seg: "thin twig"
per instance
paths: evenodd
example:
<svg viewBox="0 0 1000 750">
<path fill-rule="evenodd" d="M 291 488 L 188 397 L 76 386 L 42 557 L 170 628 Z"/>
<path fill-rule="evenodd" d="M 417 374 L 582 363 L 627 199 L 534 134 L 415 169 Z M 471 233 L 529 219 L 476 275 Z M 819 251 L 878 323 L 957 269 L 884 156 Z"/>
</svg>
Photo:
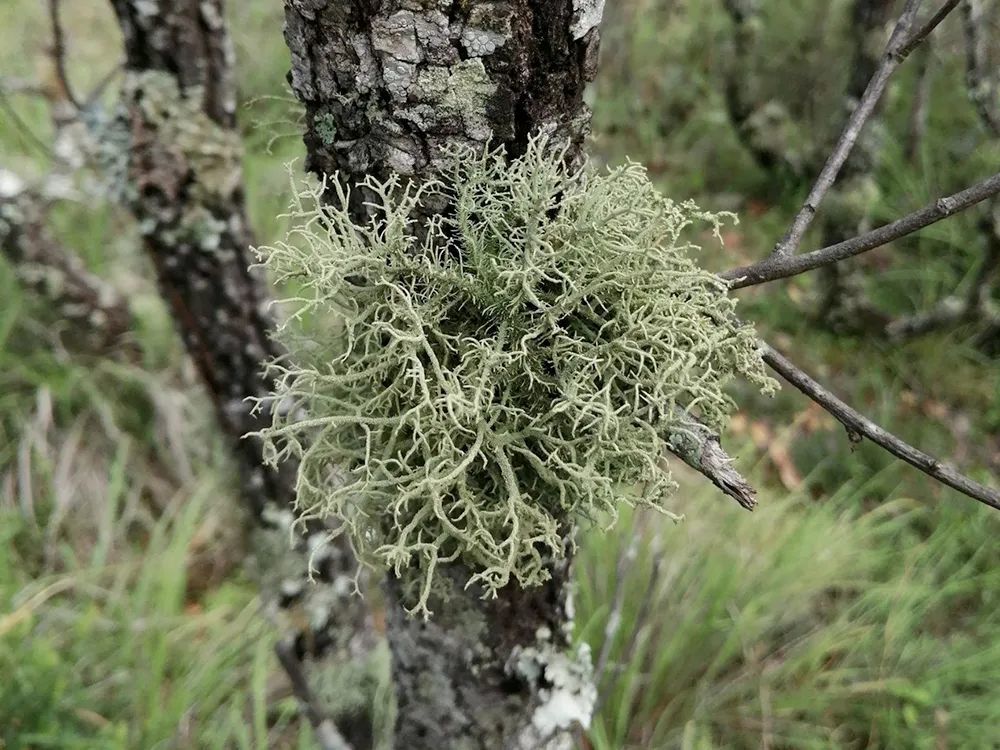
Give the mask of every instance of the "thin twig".
<svg viewBox="0 0 1000 750">
<path fill-rule="evenodd" d="M 935 28 L 951 13 L 961 0 L 946 0 L 938 10 L 914 33 L 909 37 L 907 41 L 900 49 L 897 54 L 901 60 L 904 59 L 926 39 Z"/>
<path fill-rule="evenodd" d="M 59 87 L 58 94 L 72 104 L 75 109 L 79 109 L 80 105 L 72 90 L 68 78 L 66 66 L 66 49 L 64 32 L 61 20 L 61 0 L 48 0 L 48 6 L 50 23 L 53 39 L 51 54 L 56 80 Z"/>
<path fill-rule="evenodd" d="M 279 642 L 275 647 L 275 652 L 280 663 L 287 675 L 293 690 L 314 730 L 317 739 L 323 750 L 354 750 L 339 731 L 331 719 L 325 716 L 316 703 L 303 671 L 301 662 L 296 655 L 293 646 L 285 642 Z"/>
<path fill-rule="evenodd" d="M 859 236 L 807 253 L 791 256 L 771 256 L 757 263 L 723 272 L 720 277 L 730 281 L 730 288 L 738 289 L 792 276 L 846 259 L 885 245 L 959 212 L 1000 193 L 1000 172 L 958 193 L 937 199 L 932 203 L 904 217 Z"/>
<path fill-rule="evenodd" d="M 834 183 L 841 169 L 851 152 L 861 132 L 874 110 L 891 76 L 905 57 L 899 54 L 900 50 L 908 44 L 907 34 L 920 4 L 921 0 L 908 0 L 893 31 L 880 64 L 848 121 L 837 143 L 787 232 L 775 246 L 772 255 L 789 255 L 794 254 L 825 196 Z"/>
<path fill-rule="evenodd" d="M 995 509 L 1000 511 L 1000 491 L 982 484 L 961 474 L 953 467 L 917 449 L 878 425 L 838 398 L 771 347 L 763 343 L 763 360 L 787 381 L 834 416 L 847 429 L 849 437 L 854 441 L 866 437 L 889 452 L 935 479 Z"/>
</svg>

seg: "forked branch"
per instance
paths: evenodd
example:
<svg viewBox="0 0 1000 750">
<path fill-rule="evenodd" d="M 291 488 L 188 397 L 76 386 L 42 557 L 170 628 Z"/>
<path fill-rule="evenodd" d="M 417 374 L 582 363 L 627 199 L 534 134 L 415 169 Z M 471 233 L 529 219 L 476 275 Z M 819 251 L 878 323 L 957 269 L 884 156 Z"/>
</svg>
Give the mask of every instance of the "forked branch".
<svg viewBox="0 0 1000 750">
<path fill-rule="evenodd" d="M 727 271 L 720 275 L 730 282 L 730 288 L 737 289 L 793 276 L 827 265 L 833 264 L 885 245 L 966 209 L 1000 193 L 1000 172 L 974 185 L 957 193 L 940 198 L 915 212 L 859 236 L 811 252 L 798 255 L 772 255 L 759 262 Z"/>
<path fill-rule="evenodd" d="M 787 381 L 826 410 L 844 425 L 853 441 L 866 437 L 892 454 L 946 485 L 1000 511 L 1000 491 L 982 484 L 958 472 L 955 468 L 912 446 L 875 423 L 838 398 L 769 345 L 764 343 L 763 358 L 766 363 Z"/>
<path fill-rule="evenodd" d="M 787 232 L 775 246 L 772 255 L 781 256 L 794 254 L 826 195 L 832 186 L 879 101 L 891 76 L 903 61 L 957 5 L 957 0 L 947 0 L 931 18 L 914 32 L 910 33 L 921 0 L 908 0 L 893 31 L 879 66 L 849 119 L 837 143 Z"/>
<path fill-rule="evenodd" d="M 900 60 L 904 59 L 926 39 L 930 34 L 959 3 L 962 0 L 946 0 L 938 10 L 916 31 L 908 37 L 907 41 L 902 45 L 897 54 Z"/>
</svg>

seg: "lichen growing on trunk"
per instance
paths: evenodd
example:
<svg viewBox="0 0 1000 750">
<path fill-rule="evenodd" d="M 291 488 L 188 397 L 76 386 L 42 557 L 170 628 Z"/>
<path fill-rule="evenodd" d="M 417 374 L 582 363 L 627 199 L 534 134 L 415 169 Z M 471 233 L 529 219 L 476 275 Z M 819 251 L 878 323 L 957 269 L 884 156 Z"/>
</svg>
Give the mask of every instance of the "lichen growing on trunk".
<svg viewBox="0 0 1000 750">
<path fill-rule="evenodd" d="M 427 614 L 437 565 L 458 561 L 470 571 L 469 581 L 490 598 L 510 583 L 530 588 L 546 581 L 551 561 L 564 555 L 567 523 L 614 513 L 621 503 L 664 509 L 674 483 L 662 455 L 678 420 L 678 407 L 718 429 L 734 405 L 723 389 L 737 375 L 769 389 L 752 328 L 735 323 L 726 283 L 696 265 L 683 233 L 694 221 L 718 228 L 719 217 L 660 196 L 636 163 L 603 173 L 567 167 L 564 150 L 539 137 L 513 162 L 501 152 L 456 148 L 444 174 L 417 187 L 398 178 L 364 183 L 377 217 L 363 226 L 351 220 L 349 192 L 334 180 L 339 203 L 319 205 L 323 186 L 300 197 L 293 211 L 296 226 L 286 241 L 258 252 L 277 279 L 298 281 L 293 318 L 318 320 L 302 337 L 291 325 L 283 329 L 295 363 L 281 365 L 273 425 L 263 431 L 271 461 L 299 457 L 298 500 L 302 518 L 342 517 L 362 558 L 386 566 L 413 586 L 404 596 L 414 613 Z M 426 199 L 455 207 L 418 225 L 413 220 Z"/>
</svg>

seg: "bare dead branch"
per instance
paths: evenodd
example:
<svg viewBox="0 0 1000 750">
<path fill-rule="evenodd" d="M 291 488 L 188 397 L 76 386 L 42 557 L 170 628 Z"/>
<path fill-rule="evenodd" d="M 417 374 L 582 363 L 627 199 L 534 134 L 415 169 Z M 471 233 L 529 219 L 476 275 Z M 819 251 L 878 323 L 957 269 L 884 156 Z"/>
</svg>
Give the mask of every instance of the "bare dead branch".
<svg viewBox="0 0 1000 750">
<path fill-rule="evenodd" d="M 906 42 L 899 50 L 897 54 L 901 60 L 904 59 L 918 47 L 943 20 L 951 13 L 961 0 L 947 0 L 942 5 L 917 31 L 910 35 Z"/>
<path fill-rule="evenodd" d="M 311 690 L 293 646 L 283 641 L 276 644 L 275 653 L 290 682 L 292 689 L 313 729 L 317 740 L 323 750 L 352 750 L 351 746 L 339 731 L 331 719 L 325 715 L 319 707 Z"/>
<path fill-rule="evenodd" d="M 90 352 L 103 354 L 118 353 L 134 360 L 139 356 L 139 349 L 132 335 L 133 319 L 126 300 L 113 286 L 87 270 L 77 255 L 57 241 L 47 229 L 47 207 L 44 198 L 27 190 L 21 190 L 6 196 L 0 194 L 0 255 L 7 259 L 21 283 L 49 302 L 74 331 L 74 344 L 84 344 Z M 5 177 L 4 184 L 13 183 L 16 177 Z M 0 178 L 8 174 L 0 170 Z"/>
<path fill-rule="evenodd" d="M 738 289 L 792 276 L 824 266 L 835 263 L 885 245 L 966 209 L 1000 193 L 1000 172 L 960 192 L 940 198 L 915 212 L 854 238 L 820 249 L 799 255 L 773 255 L 757 263 L 723 272 L 720 277 L 730 281 L 730 288 Z"/>
<path fill-rule="evenodd" d="M 678 410 L 676 415 L 682 424 L 670 437 L 668 449 L 676 456 L 707 478 L 725 494 L 732 498 L 744 508 L 751 511 L 756 507 L 756 491 L 750 484 L 733 466 L 733 460 L 723 449 L 718 435 L 692 417 Z"/>
<path fill-rule="evenodd" d="M 838 398 L 770 346 L 763 343 L 763 360 L 787 381 L 826 410 L 845 426 L 852 442 L 866 437 L 892 454 L 946 485 L 1000 511 L 1000 492 L 963 475 L 950 465 L 942 462 L 912 446 L 875 423 Z"/>
<path fill-rule="evenodd" d="M 963 23 L 966 39 L 966 80 L 970 98 L 976 107 L 980 117 L 984 123 L 995 135 L 1000 136 L 1000 108 L 996 106 L 997 81 L 990 78 L 991 67 L 987 58 L 986 40 L 987 36 L 981 32 L 986 24 L 984 5 L 981 0 L 967 0 L 963 7 Z"/>
<path fill-rule="evenodd" d="M 787 232 L 775 246 L 772 255 L 780 256 L 794 254 L 825 196 L 834 183 L 869 118 L 872 114 L 891 76 L 906 56 L 899 53 L 911 41 L 908 33 L 920 4 L 920 0 L 908 0 L 892 33 L 879 66 L 850 117 L 839 139 L 811 189 L 803 205 L 794 218 Z"/>
</svg>

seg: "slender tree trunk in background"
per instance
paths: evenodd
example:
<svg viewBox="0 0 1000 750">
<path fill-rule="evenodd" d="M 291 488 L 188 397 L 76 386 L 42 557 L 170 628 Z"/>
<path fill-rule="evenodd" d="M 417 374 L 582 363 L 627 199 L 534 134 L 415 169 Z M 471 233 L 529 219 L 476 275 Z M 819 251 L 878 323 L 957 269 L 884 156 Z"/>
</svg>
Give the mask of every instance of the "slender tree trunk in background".
<svg viewBox="0 0 1000 750">
<path fill-rule="evenodd" d="M 281 353 L 267 334 L 273 325 L 266 311 L 268 295 L 262 280 L 247 270 L 252 261 L 249 248 L 254 241 L 245 211 L 240 138 L 235 129 L 236 101 L 231 69 L 233 57 L 218 1 L 204 3 L 175 0 L 153 3 L 113 0 L 126 45 L 125 107 L 129 134 L 129 197 L 164 297 L 178 325 L 186 347 L 210 393 L 219 421 L 237 456 L 244 493 L 256 513 L 262 513 L 269 502 L 288 503 L 294 495 L 294 465 L 275 472 L 264 468 L 259 441 L 241 438 L 264 424 L 268 415 L 255 415 L 247 398 L 264 396 L 271 392 L 260 363 Z"/>
<path fill-rule="evenodd" d="M 343 0 L 286 0 L 286 39 L 292 55 L 291 85 L 307 111 L 307 169 L 355 184 L 368 174 L 382 177 L 393 171 L 419 180 L 434 175 L 450 145 L 505 146 L 510 157 L 523 152 L 530 134 L 542 130 L 572 144 L 569 159 L 580 160 L 591 117 L 582 94 L 596 71 L 602 0 L 441 0 L 417 3 L 392 0 L 370 4 Z M 430 622 L 405 615 L 401 597 L 408 580 L 389 577 L 388 633 L 398 705 L 396 747 L 485 749 L 570 747 L 572 721 L 589 722 L 594 696 L 588 656 L 569 653 L 572 624 L 568 560 L 552 565 L 550 582 L 530 591 L 511 585 L 494 600 L 482 601 L 477 590 L 463 588 L 468 572 L 455 564 L 439 574 L 456 581 L 455 594 L 446 602 L 432 602 Z M 358 190 L 352 207 L 359 218 L 364 215 L 363 197 Z"/>
<path fill-rule="evenodd" d="M 987 15 L 987 3 L 982 0 L 968 0 L 962 5 L 964 30 L 966 45 L 966 82 L 969 94 L 986 131 L 995 138 L 1000 138 L 1000 72 L 990 54 L 990 42 L 993 41 L 993 50 L 997 49 L 995 38 L 991 36 L 990 29 L 996 28 L 1000 5 L 993 3 L 990 7 L 994 16 Z M 994 198 L 981 224 L 985 236 L 986 248 L 973 291 L 974 296 L 967 299 L 978 308 L 989 301 L 997 282 L 992 280 L 1000 277 L 997 270 L 1000 265 L 1000 200 Z M 995 314 L 984 330 L 978 334 L 976 344 L 991 356 L 1000 356 L 1000 322 Z"/>
<path fill-rule="evenodd" d="M 245 498 L 258 522 L 253 551 L 269 610 L 283 618 L 282 627 L 299 659 L 307 655 L 366 653 L 370 636 L 360 598 L 353 596 L 351 580 L 356 564 L 347 544 L 327 544 L 322 529 L 310 529 L 310 538 L 298 538 L 295 548 L 289 548 L 296 466 L 285 462 L 277 472 L 264 466 L 261 441 L 243 436 L 271 422 L 267 407 L 256 413 L 250 400 L 267 396 L 272 390 L 262 365 L 282 353 L 270 335 L 273 323 L 266 309 L 270 299 L 264 280 L 250 270 L 253 236 L 246 214 L 240 137 L 237 128 L 232 46 L 225 26 L 223 0 L 112 0 L 124 38 L 126 57 L 123 97 L 127 127 L 128 196 L 154 266 L 161 290 L 214 405 L 221 428 L 233 451 Z M 352 717 L 338 716 L 338 722 L 360 748 L 370 743 L 369 707 L 352 706 Z M 307 579 L 311 551 L 317 585 Z"/>
</svg>

